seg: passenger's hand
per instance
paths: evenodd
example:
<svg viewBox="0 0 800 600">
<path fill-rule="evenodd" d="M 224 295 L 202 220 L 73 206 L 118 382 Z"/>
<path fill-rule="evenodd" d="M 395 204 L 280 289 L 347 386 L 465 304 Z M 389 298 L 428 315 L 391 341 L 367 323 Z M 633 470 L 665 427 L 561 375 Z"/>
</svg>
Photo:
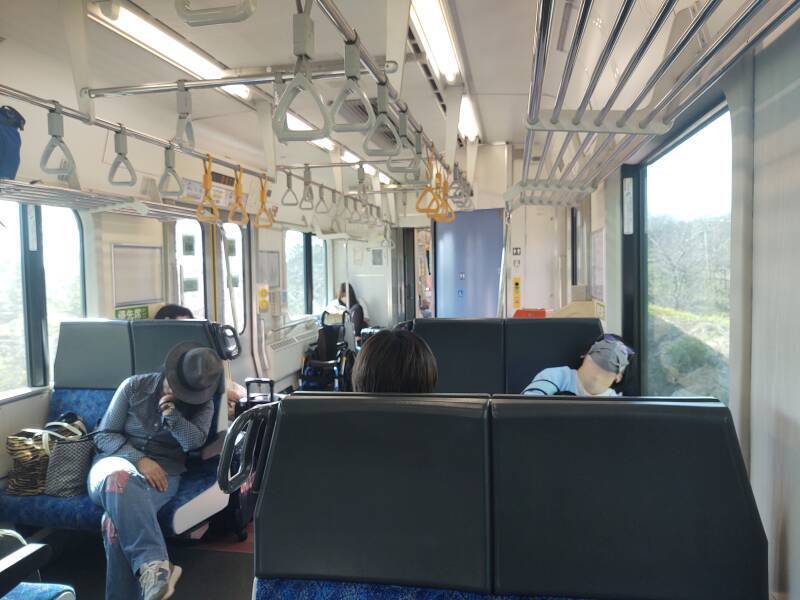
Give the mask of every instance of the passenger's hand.
<svg viewBox="0 0 800 600">
<path fill-rule="evenodd" d="M 161 492 L 166 492 L 168 486 L 167 475 L 163 468 L 155 461 L 146 456 L 137 462 L 137 468 L 142 475 L 148 482 L 151 486 Z"/>
<path fill-rule="evenodd" d="M 175 396 L 172 394 L 168 394 L 161 397 L 158 404 L 158 409 L 161 414 L 166 416 L 170 415 L 174 412 L 175 408 Z"/>
</svg>

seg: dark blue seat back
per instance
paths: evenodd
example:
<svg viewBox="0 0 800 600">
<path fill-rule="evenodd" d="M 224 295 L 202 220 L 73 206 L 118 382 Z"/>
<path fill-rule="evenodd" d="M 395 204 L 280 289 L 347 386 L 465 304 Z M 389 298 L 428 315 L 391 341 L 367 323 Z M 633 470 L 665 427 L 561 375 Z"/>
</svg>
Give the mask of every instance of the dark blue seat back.
<svg viewBox="0 0 800 600">
<path fill-rule="evenodd" d="M 540 595 L 659 600 L 766 600 L 768 596 L 767 545 L 728 408 L 716 401 L 670 401 L 629 398 L 617 400 L 503 397 L 492 399 L 492 442 L 494 521 L 494 591 L 498 594 Z"/>
<path fill-rule="evenodd" d="M 437 393 L 483 393 L 492 394 L 504 392 L 505 364 L 503 319 L 418 319 L 414 322 L 413 331 L 428 343 L 437 361 L 438 373 Z"/>
<path fill-rule="evenodd" d="M 209 322 L 202 320 L 142 320 L 130 322 L 133 347 L 134 374 L 139 374 L 155 372 L 161 370 L 168 351 L 179 342 L 194 341 L 214 349 L 214 344 L 209 332 Z"/>
<path fill-rule="evenodd" d="M 128 321 L 86 319 L 61 322 L 58 345 L 54 365 L 54 388 L 49 405 L 48 420 L 53 421 L 66 412 L 74 412 L 82 418 L 89 429 L 93 429 L 104 414 L 117 387 L 128 377 L 133 374 L 133 354 Z"/>
<path fill-rule="evenodd" d="M 488 397 L 465 397 L 303 393 L 292 396 L 281 402 L 255 517 L 255 575 L 264 579 L 339 580 L 489 592 Z"/>
<path fill-rule="evenodd" d="M 536 375 L 545 368 L 562 366 L 566 365 L 573 368 L 580 366 L 580 358 L 603 332 L 602 324 L 598 318 L 546 318 L 544 319 L 505 319 L 504 324 L 504 361 L 505 375 L 504 389 L 506 394 L 519 394 Z"/>
</svg>

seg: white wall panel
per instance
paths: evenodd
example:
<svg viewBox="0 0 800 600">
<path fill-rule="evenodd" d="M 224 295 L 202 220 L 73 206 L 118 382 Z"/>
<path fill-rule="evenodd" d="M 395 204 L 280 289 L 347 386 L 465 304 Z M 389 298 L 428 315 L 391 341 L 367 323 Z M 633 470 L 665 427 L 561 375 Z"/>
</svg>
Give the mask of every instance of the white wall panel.
<svg viewBox="0 0 800 600">
<path fill-rule="evenodd" d="M 770 47 L 756 57 L 755 83 L 754 210 L 752 373 L 751 477 L 762 518 L 770 541 L 771 584 L 773 591 L 791 599 L 800 598 L 800 395 L 797 372 L 800 313 L 798 299 L 798 282 L 800 275 L 800 120 L 800 26 L 795 25 Z"/>
</svg>

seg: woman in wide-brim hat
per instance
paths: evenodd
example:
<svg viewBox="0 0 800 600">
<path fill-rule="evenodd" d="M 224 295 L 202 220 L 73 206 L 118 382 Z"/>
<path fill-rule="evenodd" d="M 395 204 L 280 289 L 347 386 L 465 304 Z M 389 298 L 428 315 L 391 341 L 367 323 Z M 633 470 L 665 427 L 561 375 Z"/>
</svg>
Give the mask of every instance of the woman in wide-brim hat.
<svg viewBox="0 0 800 600">
<path fill-rule="evenodd" d="M 117 600 L 161 600 L 172 596 L 182 570 L 169 562 L 165 541 L 156 514 L 176 494 L 188 452 L 200 448 L 206 441 L 214 413 L 213 398 L 223 390 L 223 365 L 215 351 L 193 342 L 183 342 L 170 349 L 161 372 L 133 376 L 125 380 L 117 390 L 99 426 L 95 441 L 98 452 L 88 478 L 89 493 L 93 501 L 104 508 L 102 528 L 107 561 L 106 598 Z"/>
</svg>

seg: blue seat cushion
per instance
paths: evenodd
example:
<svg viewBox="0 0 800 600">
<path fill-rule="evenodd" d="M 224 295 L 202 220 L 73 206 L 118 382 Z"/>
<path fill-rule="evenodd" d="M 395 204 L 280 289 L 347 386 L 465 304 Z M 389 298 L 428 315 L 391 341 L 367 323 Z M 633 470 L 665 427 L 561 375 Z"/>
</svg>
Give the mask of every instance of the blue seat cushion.
<svg viewBox="0 0 800 600">
<path fill-rule="evenodd" d="M 88 495 L 69 497 L 56 497 L 44 495 L 30 496 L 13 496 L 2 492 L 0 496 L 0 520 L 20 525 L 76 530 L 99 530 L 102 513 L 102 508 L 93 503 Z M 160 510 L 159 519 L 166 533 L 170 535 L 175 534 L 172 528 L 173 516 L 180 507 L 216 484 L 217 458 L 190 464 L 190 468 L 182 477 L 176 496 Z"/>
<path fill-rule="evenodd" d="M 18 585 L 7 594 L 1 600 L 52 600 L 59 599 L 63 594 L 70 593 L 72 594 L 71 598 L 75 598 L 75 593 L 73 588 L 67 585 L 47 583 L 33 583 L 23 582 Z"/>
<path fill-rule="evenodd" d="M 255 600 L 517 600 L 570 600 L 565 598 L 558 598 L 546 596 L 527 597 L 515 596 L 501 596 L 471 592 L 367 583 L 310 580 L 269 579 L 257 579 Z"/>
<path fill-rule="evenodd" d="M 105 413 L 116 390 L 102 389 L 89 389 L 55 388 L 52 393 L 49 406 L 48 421 L 56 421 L 61 414 L 68 412 L 74 412 L 82 419 L 88 430 L 94 430 Z"/>
</svg>

